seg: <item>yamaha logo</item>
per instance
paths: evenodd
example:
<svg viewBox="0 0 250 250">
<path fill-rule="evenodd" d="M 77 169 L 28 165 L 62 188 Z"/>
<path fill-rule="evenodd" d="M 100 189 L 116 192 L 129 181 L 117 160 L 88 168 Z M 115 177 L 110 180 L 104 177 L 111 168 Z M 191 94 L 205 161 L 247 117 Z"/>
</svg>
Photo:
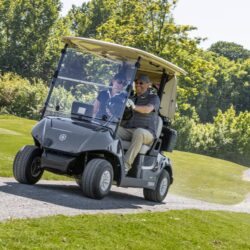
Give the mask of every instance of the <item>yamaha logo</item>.
<svg viewBox="0 0 250 250">
<path fill-rule="evenodd" d="M 62 142 L 66 140 L 67 136 L 66 134 L 60 134 L 59 136 L 59 140 Z"/>
</svg>

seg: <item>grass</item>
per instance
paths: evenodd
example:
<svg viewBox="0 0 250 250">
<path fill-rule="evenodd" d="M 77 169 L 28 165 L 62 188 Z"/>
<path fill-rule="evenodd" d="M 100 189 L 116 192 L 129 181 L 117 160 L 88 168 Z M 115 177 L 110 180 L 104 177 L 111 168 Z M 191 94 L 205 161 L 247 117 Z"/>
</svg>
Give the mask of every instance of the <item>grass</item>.
<svg viewBox="0 0 250 250">
<path fill-rule="evenodd" d="M 1 115 L 0 118 L 0 176 L 11 176 L 11 168 L 14 156 L 19 149 L 24 145 L 33 143 L 32 139 L 30 135 L 31 129 L 36 122 L 29 120 L 12 116 Z"/>
<path fill-rule="evenodd" d="M 184 152 L 175 151 L 174 153 L 168 155 L 172 160 L 174 168 L 174 183 L 171 188 L 171 192 L 181 195 L 199 199 L 211 202 L 226 204 L 232 204 L 237 203 L 243 200 L 248 192 L 250 192 L 250 182 L 244 181 L 242 179 L 242 175 L 243 171 L 249 169 L 238 164 L 223 160 L 202 155 Z"/>
<path fill-rule="evenodd" d="M 170 192 L 181 195 L 211 202 L 226 204 L 232 204 L 237 203 L 243 200 L 245 196 L 250 190 L 250 182 L 242 181 L 241 179 L 243 171 L 247 169 L 247 168 L 231 162 L 196 154 L 175 151 L 174 153 L 168 154 L 173 163 L 174 177 L 174 183 L 171 187 Z M 24 145 L 29 144 L 33 144 L 33 141 L 30 132 L 36 121 L 33 121 L 12 116 L 1 115 L 0 120 L 0 176 L 12 176 L 12 162 L 17 151 Z M 65 180 L 69 178 L 46 172 L 42 179 Z"/>
<path fill-rule="evenodd" d="M 12 164 L 15 156 L 19 149 L 21 149 L 25 145 L 33 145 L 34 143 L 31 134 L 32 127 L 38 122 L 36 121 L 30 120 L 9 115 L 0 115 L 0 176 L 5 177 L 13 177 L 12 170 Z M 43 179 L 64 180 L 68 180 L 69 178 L 61 176 L 46 172 L 43 177 Z"/>
<path fill-rule="evenodd" d="M 161 213 L 149 213 L 121 215 L 84 215 L 72 217 L 60 216 L 46 217 L 38 219 L 10 220 L 0 223 L 0 249 L 87 249 L 144 249 L 176 249 L 250 249 L 250 214 L 239 213 L 186 210 L 184 211 L 172 211 Z M 241 180 L 242 173 L 246 168 L 233 163 L 199 155 L 177 151 L 168 155 L 173 162 L 175 180 L 170 192 L 214 202 L 225 203 L 238 203 L 250 189 L 250 183 Z M 10 116 L 0 116 L 0 176 L 12 176 L 12 162 L 15 154 L 24 144 L 34 144 L 30 135 L 31 128 L 37 122 Z M 45 174 L 45 179 L 66 179 L 60 175 Z"/>
<path fill-rule="evenodd" d="M 202 249 L 250 249 L 250 216 L 247 214 L 243 214 L 224 212 L 208 212 L 192 210 L 184 211 L 172 211 L 161 213 L 150 213 L 127 215 L 85 215 L 72 217 L 60 216 L 46 217 L 38 219 L 14 220 L 0 223 L 0 249 L 89 249 L 139 249 L 148 249 L 152 250 L 157 249 Z"/>
</svg>

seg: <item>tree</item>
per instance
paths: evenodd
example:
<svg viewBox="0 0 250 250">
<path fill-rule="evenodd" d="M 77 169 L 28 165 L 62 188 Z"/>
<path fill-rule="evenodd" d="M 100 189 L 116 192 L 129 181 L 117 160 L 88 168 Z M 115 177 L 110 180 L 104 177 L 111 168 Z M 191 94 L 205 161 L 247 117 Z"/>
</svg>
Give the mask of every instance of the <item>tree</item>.
<svg viewBox="0 0 250 250">
<path fill-rule="evenodd" d="M 175 25 L 171 12 L 176 5 L 176 0 L 156 0 L 152 1 L 146 0 L 135 1 L 135 0 L 106 1 L 106 5 L 112 10 L 109 17 L 105 23 L 97 27 L 97 38 L 142 49 L 147 51 L 164 57 L 170 55 L 169 51 L 172 51 L 174 46 L 178 51 L 184 44 L 191 45 L 192 42 L 195 47 L 199 39 L 188 39 L 188 32 L 196 28 L 186 25 Z"/>
<path fill-rule="evenodd" d="M 32 77 L 41 77 L 47 80 L 48 70 L 47 71 L 48 65 L 52 61 L 47 61 L 49 57 L 46 54 L 49 44 L 54 45 L 50 43 L 51 35 L 52 30 L 56 30 L 55 24 L 58 23 L 59 13 L 61 7 L 60 0 L 46 0 L 42 1 L 38 0 L 18 0 L 14 1 L 6 0 L 0 0 L 0 14 L 1 18 L 0 20 L 1 34 L 0 43 L 1 49 L 0 56 L 0 67 L 3 72 L 10 71 L 15 72 L 23 76 Z"/>
<path fill-rule="evenodd" d="M 69 12 L 67 16 L 70 19 L 71 23 L 71 29 L 77 37 L 78 36 L 94 38 L 97 36 L 97 28 L 107 20 L 109 16 L 111 11 L 106 4 L 106 0 L 91 0 L 93 1 L 83 2 L 83 4 L 79 7 L 73 6 L 71 10 Z"/>
<path fill-rule="evenodd" d="M 6 73 L 0 77 L 0 113 L 7 113 L 15 115 L 29 118 L 33 119 L 37 119 L 40 117 L 39 110 L 41 110 L 46 95 L 49 89 L 40 81 L 35 81 L 31 85 L 29 80 L 15 74 L 11 73 Z"/>
<path fill-rule="evenodd" d="M 241 112 L 237 115 L 233 107 L 231 107 L 223 113 L 220 109 L 214 118 L 213 123 L 206 123 L 204 124 L 196 122 L 192 118 L 190 119 L 184 116 L 177 115 L 174 125 L 178 132 L 177 148 L 181 150 L 199 153 L 217 157 L 229 160 L 250 166 L 250 157 L 249 153 L 250 147 L 250 112 Z"/>
<path fill-rule="evenodd" d="M 228 109 L 233 105 L 235 109 L 237 114 L 242 111 L 250 111 L 250 64 L 249 66 L 250 60 L 246 60 L 242 62 L 231 61 L 225 57 L 220 56 L 211 54 L 210 57 L 207 57 L 210 63 L 213 67 L 210 73 L 215 82 L 211 82 L 208 84 L 206 84 L 207 91 L 200 92 L 195 98 L 192 103 L 196 108 L 200 118 L 202 122 L 212 122 L 213 118 L 217 113 L 220 108 L 224 112 Z M 186 101 L 190 103 L 190 98 Z M 198 88 L 197 83 L 195 86 Z"/>
<path fill-rule="evenodd" d="M 250 57 L 250 51 L 244 48 L 243 46 L 232 42 L 219 41 L 213 44 L 212 44 L 209 50 L 216 53 L 221 56 L 227 57 L 230 60 L 242 60 L 249 59 Z"/>
</svg>

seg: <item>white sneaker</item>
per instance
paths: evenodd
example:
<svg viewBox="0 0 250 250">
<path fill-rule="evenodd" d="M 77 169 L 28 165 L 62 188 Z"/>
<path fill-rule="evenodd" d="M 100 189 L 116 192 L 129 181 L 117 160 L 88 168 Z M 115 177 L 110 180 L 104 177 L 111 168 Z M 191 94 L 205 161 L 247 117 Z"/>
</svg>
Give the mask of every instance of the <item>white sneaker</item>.
<svg viewBox="0 0 250 250">
<path fill-rule="evenodd" d="M 131 169 L 131 167 L 126 161 L 125 164 L 125 175 L 127 175 L 129 170 Z"/>
</svg>

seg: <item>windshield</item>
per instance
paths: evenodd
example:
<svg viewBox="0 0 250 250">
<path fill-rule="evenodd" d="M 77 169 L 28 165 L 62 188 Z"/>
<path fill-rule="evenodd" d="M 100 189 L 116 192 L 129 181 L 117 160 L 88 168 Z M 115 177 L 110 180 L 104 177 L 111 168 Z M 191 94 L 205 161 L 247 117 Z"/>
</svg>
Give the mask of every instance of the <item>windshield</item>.
<svg viewBox="0 0 250 250">
<path fill-rule="evenodd" d="M 116 123 L 120 121 L 122 117 L 128 93 L 129 86 L 131 83 L 131 78 L 135 69 L 132 63 L 117 61 L 112 61 L 87 53 L 80 52 L 75 49 L 69 48 L 66 52 L 47 107 L 45 114 L 47 116 L 56 116 L 81 120 L 87 120 L 91 122 L 98 122 L 103 124 L 112 123 Z"/>
</svg>

